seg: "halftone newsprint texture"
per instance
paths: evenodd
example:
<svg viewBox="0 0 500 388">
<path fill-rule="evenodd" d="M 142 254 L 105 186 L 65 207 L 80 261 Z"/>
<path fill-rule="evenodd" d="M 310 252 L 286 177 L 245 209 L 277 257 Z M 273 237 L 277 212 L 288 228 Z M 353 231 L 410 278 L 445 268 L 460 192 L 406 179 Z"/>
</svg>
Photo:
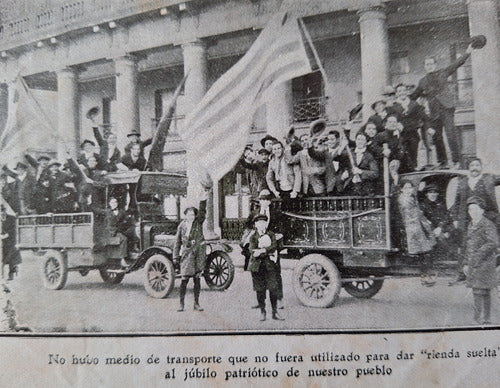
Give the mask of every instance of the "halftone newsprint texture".
<svg viewBox="0 0 500 388">
<path fill-rule="evenodd" d="M 500 41 L 499 0 L 0 0 L 0 253 L 2 260 L 0 292 L 0 386 L 377 386 L 423 386 L 492 387 L 498 385 L 500 302 L 499 204 Z"/>
</svg>

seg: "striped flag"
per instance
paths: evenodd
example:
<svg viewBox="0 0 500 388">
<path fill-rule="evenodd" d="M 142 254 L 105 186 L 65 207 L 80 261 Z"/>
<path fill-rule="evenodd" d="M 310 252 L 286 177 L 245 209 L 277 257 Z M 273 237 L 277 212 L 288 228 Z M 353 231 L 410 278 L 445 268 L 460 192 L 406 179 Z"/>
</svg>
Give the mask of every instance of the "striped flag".
<svg viewBox="0 0 500 388">
<path fill-rule="evenodd" d="M 49 147 L 56 144 L 56 128 L 53 128 L 44 110 L 22 78 L 18 76 L 14 88 L 9 88 L 8 105 L 8 114 L 7 121 L 3 129 L 0 133 L 0 165 L 6 164 L 14 159 L 21 157 L 26 150 L 32 148 Z"/>
<path fill-rule="evenodd" d="M 274 87 L 278 84 L 296 77 L 312 72 L 311 63 L 307 54 L 298 20 L 284 13 L 273 16 L 249 50 L 238 62 L 216 81 L 193 111 L 187 115 L 184 129 L 181 133 L 187 152 L 187 170 L 191 185 L 192 181 L 204 181 L 207 173 L 213 181 L 219 180 L 234 167 L 248 141 L 253 117 L 256 110 L 265 101 Z M 289 128 L 281 128 L 284 133 Z"/>
</svg>

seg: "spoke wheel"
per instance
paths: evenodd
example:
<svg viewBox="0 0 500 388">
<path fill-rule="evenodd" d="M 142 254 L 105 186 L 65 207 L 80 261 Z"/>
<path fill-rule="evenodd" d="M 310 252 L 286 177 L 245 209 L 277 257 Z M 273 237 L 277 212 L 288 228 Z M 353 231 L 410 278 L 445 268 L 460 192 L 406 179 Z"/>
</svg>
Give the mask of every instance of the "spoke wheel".
<svg viewBox="0 0 500 388">
<path fill-rule="evenodd" d="M 121 273 L 111 272 L 105 269 L 100 269 L 99 272 L 101 277 L 105 283 L 110 284 L 118 284 L 124 279 L 125 273 Z"/>
<path fill-rule="evenodd" d="M 175 277 L 174 267 L 170 259 L 160 254 L 155 254 L 148 259 L 145 265 L 145 275 L 144 286 L 148 294 L 155 298 L 165 298 L 172 290 L 174 285 Z"/>
<path fill-rule="evenodd" d="M 205 280 L 210 289 L 222 291 L 228 288 L 231 284 L 234 278 L 234 266 L 230 257 L 226 252 L 220 251 L 214 251 L 208 256 L 204 273 Z"/>
<path fill-rule="evenodd" d="M 49 251 L 45 254 L 42 269 L 42 275 L 43 281 L 45 288 L 53 290 L 57 290 L 61 289 L 65 286 L 67 279 L 68 272 L 66 259 L 62 255 L 62 254 L 56 251 Z"/>
<path fill-rule="evenodd" d="M 369 279 L 363 280 L 359 280 L 344 283 L 343 286 L 346 292 L 352 296 L 358 298 L 363 298 L 367 299 L 372 297 L 378 293 L 382 287 L 384 280 L 382 279 Z"/>
<path fill-rule="evenodd" d="M 335 302 L 339 294 L 341 287 L 341 279 L 340 274 L 336 266 L 330 259 L 323 255 L 319 254 L 310 254 L 302 258 L 297 265 L 294 271 L 293 278 L 293 285 L 295 293 L 300 302 L 305 305 L 311 307 L 323 308 L 332 306 Z"/>
</svg>

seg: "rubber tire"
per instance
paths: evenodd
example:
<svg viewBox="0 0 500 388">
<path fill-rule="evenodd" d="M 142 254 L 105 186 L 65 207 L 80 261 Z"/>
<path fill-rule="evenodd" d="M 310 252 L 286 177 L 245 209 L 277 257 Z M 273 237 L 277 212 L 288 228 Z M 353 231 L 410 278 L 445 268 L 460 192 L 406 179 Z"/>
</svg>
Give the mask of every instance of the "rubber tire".
<svg viewBox="0 0 500 388">
<path fill-rule="evenodd" d="M 302 304 L 309 307 L 324 308 L 332 306 L 337 299 L 341 289 L 341 276 L 335 264 L 326 256 L 319 254 L 310 254 L 305 256 L 299 261 L 294 270 L 293 277 L 293 286 L 295 294 Z M 321 276 L 330 278 L 330 282 L 326 289 L 326 293 L 321 298 L 313 297 L 307 294 L 302 285 L 302 280 L 304 273 L 314 265 L 316 268 L 316 273 L 318 270 L 318 266 L 323 275 Z"/>
<path fill-rule="evenodd" d="M 363 289 L 357 287 L 352 283 L 365 283 L 368 281 L 364 281 L 346 282 L 342 284 L 346 292 L 352 296 L 358 298 L 367 299 L 371 298 L 377 294 L 383 286 L 384 280 L 380 279 L 381 280 L 370 280 L 371 284 L 369 288 Z"/>
<path fill-rule="evenodd" d="M 112 272 L 112 273 L 109 272 L 105 269 L 100 269 L 99 272 L 102 279 L 105 283 L 113 285 L 119 284 L 124 279 L 125 273 L 116 273 Z"/>
<path fill-rule="evenodd" d="M 151 297 L 160 299 L 167 297 L 174 287 L 175 279 L 175 270 L 172 261 L 167 257 L 161 254 L 153 254 L 147 261 L 144 267 L 145 272 L 144 287 L 146 291 Z M 161 271 L 162 277 L 164 277 L 163 281 L 155 286 L 151 284 L 150 273 L 152 271 Z"/>
<path fill-rule="evenodd" d="M 227 289 L 230 286 L 234 279 L 235 268 L 231 258 L 227 253 L 221 250 L 214 251 L 207 257 L 206 262 L 205 270 L 203 275 L 208 286 L 212 290 L 222 291 Z M 214 283 L 210 276 L 210 267 L 212 262 L 218 257 L 224 260 L 219 266 L 224 266 L 223 270 L 227 271 L 227 276 L 224 282 L 220 284 L 216 284 L 219 282 Z M 218 276 L 219 279 L 222 276 Z"/>
<path fill-rule="evenodd" d="M 44 258 L 41 269 L 43 281 L 45 288 L 52 290 L 58 290 L 62 289 L 65 285 L 67 280 L 68 273 L 67 262 L 66 258 L 59 252 L 54 250 L 48 250 L 43 257 Z M 53 264 L 52 273 L 49 278 L 47 274 L 47 266 Z"/>
</svg>

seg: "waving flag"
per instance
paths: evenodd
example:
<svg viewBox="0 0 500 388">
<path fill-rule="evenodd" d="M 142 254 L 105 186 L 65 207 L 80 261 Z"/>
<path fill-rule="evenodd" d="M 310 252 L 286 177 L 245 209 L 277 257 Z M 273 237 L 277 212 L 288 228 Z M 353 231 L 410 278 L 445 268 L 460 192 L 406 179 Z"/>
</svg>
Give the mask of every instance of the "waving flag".
<svg viewBox="0 0 500 388">
<path fill-rule="evenodd" d="M 22 78 L 18 77 L 14 88 L 9 89 L 8 104 L 8 114 L 7 121 L 3 129 L 0 133 L 0 165 L 5 164 L 10 161 L 21 156 L 28 148 L 39 148 L 40 146 L 56 144 L 56 129 L 51 125 L 49 120 L 41 105 L 34 96 Z"/>
<path fill-rule="evenodd" d="M 286 13 L 280 13 L 271 19 L 249 50 L 238 62 L 216 81 L 193 111 L 187 115 L 184 129 L 181 133 L 187 152 L 187 169 L 190 180 L 203 180 L 207 174 L 216 182 L 234 167 L 248 141 L 253 117 L 256 110 L 266 99 L 275 86 L 285 81 L 312 72 L 311 63 L 307 54 L 302 35 L 297 19 L 291 17 Z M 280 130 L 287 131 L 288 127 Z"/>
</svg>

